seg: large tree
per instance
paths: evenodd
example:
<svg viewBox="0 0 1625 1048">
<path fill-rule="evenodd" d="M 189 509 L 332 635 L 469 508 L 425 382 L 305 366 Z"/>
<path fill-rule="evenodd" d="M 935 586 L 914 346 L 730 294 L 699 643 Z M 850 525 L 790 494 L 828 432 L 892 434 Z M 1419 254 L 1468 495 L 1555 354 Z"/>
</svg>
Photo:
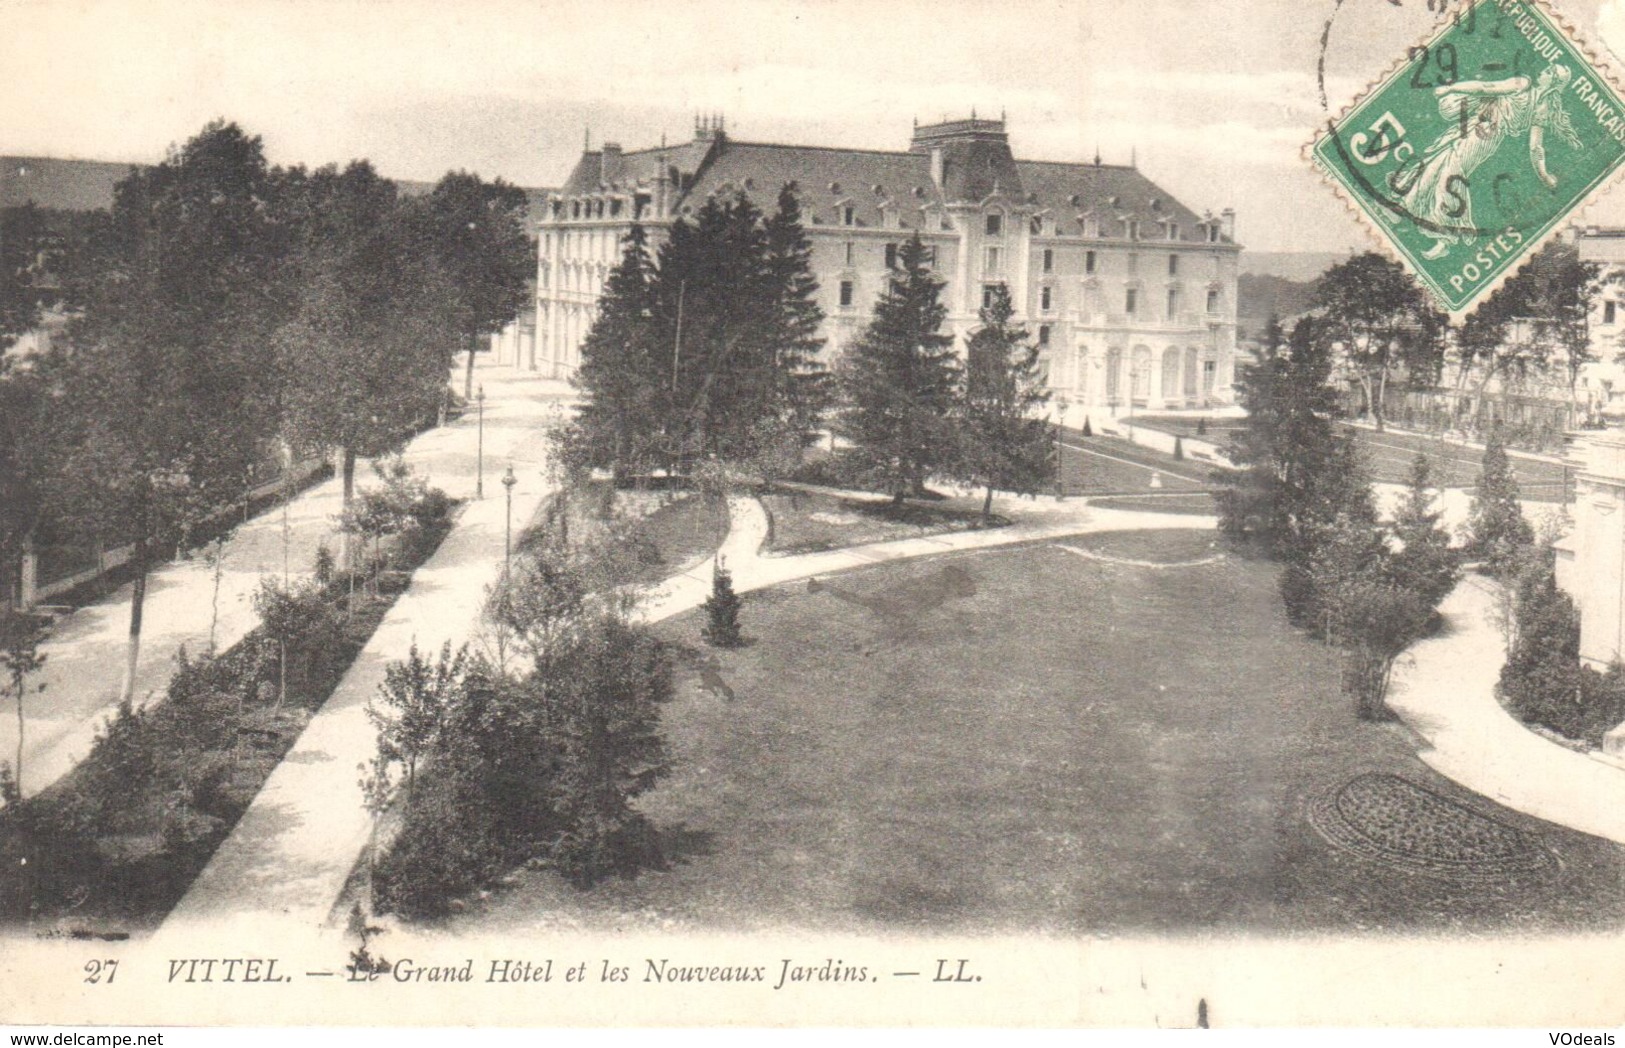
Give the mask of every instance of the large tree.
<svg viewBox="0 0 1625 1048">
<path fill-rule="evenodd" d="M 57 483 L 50 487 L 59 512 L 83 534 L 109 544 L 131 542 L 134 584 L 123 699 L 130 700 L 138 657 L 147 573 L 156 544 L 177 539 L 203 514 L 241 498 L 244 479 L 275 425 L 264 379 L 270 372 L 264 296 L 272 268 L 267 213 L 268 172 L 259 139 L 217 121 L 154 167 L 135 171 L 117 186 L 106 246 L 86 284 L 84 310 L 71 330 L 71 348 L 60 354 L 52 369 L 60 431 Z"/>
<path fill-rule="evenodd" d="M 838 433 L 852 442 L 857 458 L 900 505 L 907 494 L 922 492 L 927 475 L 953 463 L 958 441 L 952 425 L 960 371 L 950 336 L 940 331 L 947 312 L 939 297 L 944 284 L 933 275 L 925 248 L 917 233 L 900 247 L 896 263 L 866 331 L 844 354 L 836 371 L 844 407 L 838 418 Z"/>
<path fill-rule="evenodd" d="M 1388 383 L 1395 374 L 1404 372 L 1415 386 L 1435 383 L 1443 355 L 1446 326 L 1442 315 L 1432 308 L 1420 286 L 1397 262 L 1368 251 L 1329 268 L 1318 283 L 1314 302 L 1323 315 L 1327 335 L 1342 345 L 1344 360 L 1360 382 L 1366 408 L 1380 432 L 1384 425 L 1384 402 Z"/>
<path fill-rule="evenodd" d="M 1344 451 L 1336 420 L 1339 398 L 1329 382 L 1332 362 L 1329 343 L 1314 318 L 1300 318 L 1287 341 L 1274 317 L 1265 329 L 1258 362 L 1242 370 L 1237 382 L 1240 401 L 1249 414 L 1225 451 L 1240 470 L 1224 476 L 1226 487 L 1218 495 L 1221 528 L 1234 537 L 1257 535 L 1272 551 L 1289 557 L 1308 548 L 1310 531 L 1333 520 L 1340 497 L 1325 490 L 1335 479 L 1332 465 Z"/>
<path fill-rule="evenodd" d="M 275 338 L 282 381 L 284 432 L 291 445 L 304 451 L 340 450 L 344 509 L 351 507 L 357 457 L 375 457 L 399 448 L 416 421 L 433 412 L 445 389 L 447 368 L 461 339 L 449 281 L 431 254 L 418 250 L 420 238 L 435 227 L 423 202 L 398 202 L 394 185 L 378 176 L 367 162 L 354 162 L 341 171 L 330 165 L 311 174 L 289 172 L 283 201 L 291 240 L 282 276 L 291 307 Z"/>
<path fill-rule="evenodd" d="M 982 511 L 984 519 L 990 514 L 995 489 L 1031 495 L 1052 482 L 1056 466 L 1048 422 L 1034 415 L 1049 399 L 1039 368 L 1037 347 L 1029 341 L 1025 328 L 1010 321 L 1015 311 L 1007 289 L 997 286 L 990 304 L 979 312 L 982 326 L 968 339 L 963 389 L 960 472 L 969 480 L 986 488 Z"/>
<path fill-rule="evenodd" d="M 424 238 L 415 248 L 435 260 L 444 272 L 454 293 L 455 324 L 466 343 L 468 354 L 463 396 L 472 397 L 474 359 L 480 337 L 497 332 L 514 319 L 524 305 L 535 266 L 536 249 L 528 230 L 528 204 L 524 191 L 499 179 L 489 182 L 467 172 L 451 172 L 444 176 L 428 196 Z"/>
<path fill-rule="evenodd" d="M 668 401 L 667 350 L 657 344 L 653 322 L 653 284 L 655 273 L 643 226 L 634 224 L 626 237 L 621 260 L 607 277 L 594 322 L 581 347 L 581 362 L 573 380 L 584 396 L 567 453 L 581 465 L 648 469 L 659 450 L 661 406 Z"/>
<path fill-rule="evenodd" d="M 633 226 L 620 263 L 607 281 L 594 324 L 583 345 L 578 383 L 588 395 L 568 451 L 583 464 L 646 467 L 656 460 L 680 469 L 705 456 L 771 469 L 787 455 L 798 455 L 820 423 L 827 399 L 827 378 L 818 363 L 822 314 L 815 300 L 817 285 L 811 273 L 810 250 L 794 193 L 788 186 L 780 193 L 777 210 L 767 217 L 742 193 L 709 198 L 692 219 L 676 222 L 652 263 L 641 228 Z"/>
</svg>

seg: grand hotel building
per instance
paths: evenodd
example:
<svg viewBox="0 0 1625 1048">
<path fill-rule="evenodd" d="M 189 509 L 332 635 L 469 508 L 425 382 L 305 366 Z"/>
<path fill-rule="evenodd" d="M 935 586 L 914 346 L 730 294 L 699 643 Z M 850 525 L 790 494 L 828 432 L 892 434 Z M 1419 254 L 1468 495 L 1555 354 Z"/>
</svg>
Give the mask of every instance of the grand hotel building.
<svg viewBox="0 0 1625 1048">
<path fill-rule="evenodd" d="M 1200 407 L 1230 402 L 1235 346 L 1238 245 L 1234 239 L 1234 212 L 1197 214 L 1160 189 L 1134 166 L 1016 160 L 1002 120 L 974 118 L 915 127 L 908 151 L 892 152 L 740 142 L 727 137 L 720 120 L 700 120 L 690 142 L 628 152 L 612 142 L 584 152 L 567 181 L 540 209 L 535 328 L 515 327 L 496 339 L 500 359 L 559 378 L 573 372 L 600 293 L 632 222 L 644 224 L 653 245 L 711 194 L 743 192 L 769 212 L 782 185 L 793 182 L 800 196 L 825 320 L 826 353 L 832 358 L 864 330 L 898 245 L 916 231 L 933 250 L 952 329 L 960 336 L 972 330 L 990 286 L 1004 284 L 1039 345 L 1051 388 L 1071 404 L 1107 409 Z"/>
</svg>

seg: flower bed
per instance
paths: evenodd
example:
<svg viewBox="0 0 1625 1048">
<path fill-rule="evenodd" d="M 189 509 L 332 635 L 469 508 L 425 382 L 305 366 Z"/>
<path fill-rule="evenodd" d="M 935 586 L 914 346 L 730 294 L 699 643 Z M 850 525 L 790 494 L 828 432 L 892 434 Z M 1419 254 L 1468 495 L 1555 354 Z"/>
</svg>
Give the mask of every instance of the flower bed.
<svg viewBox="0 0 1625 1048">
<path fill-rule="evenodd" d="M 996 515 L 985 521 L 975 512 L 942 509 L 909 501 L 897 507 L 889 500 L 871 502 L 842 498 L 833 494 L 786 489 L 771 489 L 760 497 L 770 519 L 771 528 L 766 550 L 776 554 L 789 555 L 848 547 L 863 544 L 1008 525 L 1009 521 Z"/>
<path fill-rule="evenodd" d="M 1545 873 L 1555 868 L 1555 859 L 1536 836 L 1502 824 L 1393 774 L 1364 774 L 1312 802 L 1309 812 L 1310 822 L 1330 843 L 1360 856 L 1416 872 L 1468 880 L 1501 880 L 1508 876 Z"/>
</svg>

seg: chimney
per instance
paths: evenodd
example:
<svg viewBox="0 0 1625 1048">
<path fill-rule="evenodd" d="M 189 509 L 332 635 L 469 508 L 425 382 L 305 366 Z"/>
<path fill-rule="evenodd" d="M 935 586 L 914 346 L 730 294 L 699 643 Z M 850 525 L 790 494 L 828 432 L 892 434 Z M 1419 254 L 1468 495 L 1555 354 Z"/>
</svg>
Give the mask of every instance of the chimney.
<svg viewBox="0 0 1625 1048">
<path fill-rule="evenodd" d="M 1221 232 L 1226 239 L 1235 240 L 1235 219 L 1236 213 L 1233 208 L 1225 208 L 1220 212 L 1221 224 Z"/>
<path fill-rule="evenodd" d="M 605 141 L 601 146 L 600 155 L 600 182 L 606 185 L 613 181 L 618 173 L 622 151 L 622 147 L 617 143 Z"/>
</svg>

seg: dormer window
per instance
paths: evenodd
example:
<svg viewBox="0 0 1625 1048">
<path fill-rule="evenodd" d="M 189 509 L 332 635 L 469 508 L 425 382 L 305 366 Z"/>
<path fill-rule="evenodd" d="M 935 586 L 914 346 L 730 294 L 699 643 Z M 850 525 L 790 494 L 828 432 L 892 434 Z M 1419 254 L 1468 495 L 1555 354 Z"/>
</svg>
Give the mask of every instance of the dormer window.
<svg viewBox="0 0 1625 1048">
<path fill-rule="evenodd" d="M 1031 235 L 1038 236 L 1043 234 L 1043 220 L 1035 216 L 1030 221 L 1030 231 Z"/>
<path fill-rule="evenodd" d="M 1220 229 L 1217 223 L 1207 225 L 1207 240 L 1211 243 L 1218 243 L 1220 239 Z"/>
<path fill-rule="evenodd" d="M 843 226 L 855 226 L 855 207 L 849 204 L 842 206 L 840 211 Z"/>
<path fill-rule="evenodd" d="M 1091 238 L 1098 238 L 1100 235 L 1100 226 L 1098 217 L 1091 215 L 1083 217 L 1083 223 L 1084 236 Z"/>
<path fill-rule="evenodd" d="M 1180 239 L 1180 228 L 1178 224 L 1171 222 L 1167 224 L 1167 240 L 1176 241 Z"/>
<path fill-rule="evenodd" d="M 1002 236 L 1002 213 L 998 212 L 989 212 L 985 217 L 985 234 L 991 237 L 998 236 Z"/>
<path fill-rule="evenodd" d="M 1124 233 L 1126 238 L 1130 240 L 1139 240 L 1139 223 L 1138 219 L 1124 219 Z"/>
</svg>

